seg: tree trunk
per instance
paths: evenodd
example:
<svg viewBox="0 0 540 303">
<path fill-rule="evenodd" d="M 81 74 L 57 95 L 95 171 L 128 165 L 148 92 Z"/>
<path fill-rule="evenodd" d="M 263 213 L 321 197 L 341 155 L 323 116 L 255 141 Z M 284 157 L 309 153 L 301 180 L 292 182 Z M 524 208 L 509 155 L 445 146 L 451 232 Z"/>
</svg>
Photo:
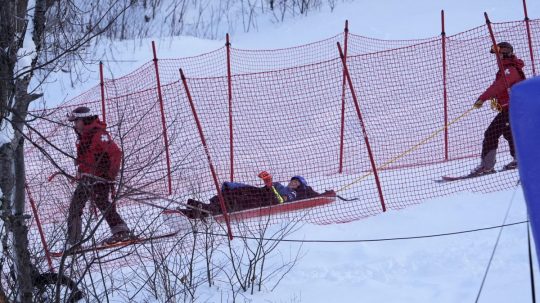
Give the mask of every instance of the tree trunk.
<svg viewBox="0 0 540 303">
<path fill-rule="evenodd" d="M 11 125 L 13 126 L 15 134 L 11 141 L 5 144 L 0 147 L 0 171 L 2 171 L 0 178 L 0 187 L 3 193 L 2 206 L 2 212 L 7 232 L 12 234 L 13 248 L 13 253 L 12 257 L 15 265 L 20 302 L 32 302 L 33 278 L 33 267 L 28 249 L 28 228 L 25 220 L 29 217 L 25 215 L 25 174 L 24 151 L 24 141 L 22 133 L 27 110 L 30 98 L 26 93 L 22 93 L 18 97 L 16 108 L 12 109 L 12 118 Z"/>
<path fill-rule="evenodd" d="M 21 176 L 24 181 L 24 163 L 19 154 L 23 153 L 23 146 L 22 141 L 14 149 L 11 143 L 4 144 L 0 149 L 0 170 L 2 170 L 2 183 L 0 184 L 3 192 L 2 207 L 7 233 L 12 233 L 13 247 L 13 261 L 16 267 L 16 275 L 20 302 L 32 302 L 32 263 L 31 265 L 28 249 L 27 228 L 24 215 L 24 182 L 22 191 L 18 183 Z M 19 205 L 21 199 L 23 205 L 22 212 Z M 18 170 L 23 169 L 22 176 Z"/>
<path fill-rule="evenodd" d="M 24 139 L 22 136 L 23 127 L 28 105 L 26 101 L 16 100 L 17 106 L 23 110 L 22 116 L 20 112 L 14 115 L 13 123 L 16 133 L 13 144 L 14 148 L 14 178 L 15 182 L 14 186 L 13 205 L 13 223 L 12 227 L 13 235 L 14 257 L 17 270 L 17 279 L 19 282 L 21 294 L 21 302 L 32 302 L 33 276 L 33 265 L 30 259 L 30 254 L 28 248 L 28 228 L 25 221 L 30 217 L 25 215 L 25 172 L 24 149 Z"/>
<path fill-rule="evenodd" d="M 13 130 L 13 134 L 6 134 L 9 141 L 0 146 L 0 188 L 2 192 L 2 218 L 5 224 L 6 230 L 12 241 L 12 250 L 6 252 L 14 263 L 17 288 L 18 302 L 32 302 L 33 280 L 33 269 L 28 248 L 28 229 L 26 225 L 25 206 L 25 178 L 23 133 L 24 121 L 26 117 L 29 103 L 33 100 L 33 96 L 28 96 L 27 91 L 31 74 L 22 79 L 14 80 L 14 67 L 17 60 L 17 51 L 22 45 L 25 36 L 26 24 L 27 1 L 5 1 L 0 16 L 0 47 L 10 51 L 3 52 L 0 56 L 0 123 L 4 126 L 10 126 Z"/>
</svg>

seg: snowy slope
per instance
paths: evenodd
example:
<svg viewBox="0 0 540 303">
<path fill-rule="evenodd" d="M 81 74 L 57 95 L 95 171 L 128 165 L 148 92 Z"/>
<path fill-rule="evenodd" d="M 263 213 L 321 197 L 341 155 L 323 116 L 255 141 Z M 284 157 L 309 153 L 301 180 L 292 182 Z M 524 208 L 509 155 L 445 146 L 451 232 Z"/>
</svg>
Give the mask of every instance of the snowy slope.
<svg viewBox="0 0 540 303">
<path fill-rule="evenodd" d="M 301 297 L 303 302 L 327 302 L 333 300 L 337 302 L 473 302 L 477 296 L 483 276 L 500 229 L 494 229 L 479 232 L 423 239 L 352 243 L 316 243 L 304 244 L 303 249 L 307 252 L 306 256 L 283 281 L 275 297 L 285 302 L 287 296 Z M 500 225 L 504 222 L 513 223 L 525 220 L 526 215 L 521 190 L 488 195 L 463 194 L 427 202 L 418 206 L 347 224 L 332 226 L 307 226 L 295 236 L 299 239 L 344 240 L 377 239 L 419 236 L 454 232 Z M 498 247 L 479 302 L 528 302 L 530 296 L 526 234 L 526 226 L 522 224 L 504 228 Z M 509 216 L 505 218 L 506 211 L 510 207 Z"/>
<path fill-rule="evenodd" d="M 526 210 L 521 189 L 517 186 L 515 190 L 483 195 L 467 193 L 427 201 L 417 206 L 346 224 L 319 226 L 306 225 L 288 238 L 310 240 L 353 240 L 349 242 L 327 243 L 304 243 L 301 249 L 305 255 L 274 291 L 265 290 L 252 296 L 246 295 L 246 302 L 475 302 L 489 260 L 500 230 L 496 229 L 433 238 L 372 242 L 360 242 L 356 240 L 418 236 L 452 232 L 496 226 L 506 223 L 520 222 L 526 220 Z M 323 11 L 283 24 L 276 24 L 263 20 L 259 21 L 259 32 L 233 36 L 232 41 L 236 48 L 263 49 L 287 47 L 317 41 L 334 35 L 342 31 L 346 18 L 350 23 L 350 30 L 356 34 L 384 39 L 403 39 L 432 37 L 440 34 L 440 9 L 446 11 L 446 33 L 452 34 L 484 24 L 483 11 L 488 12 L 492 21 L 523 20 L 522 0 L 476 0 L 413 1 L 383 0 L 340 3 L 333 13 Z M 520 224 L 504 228 L 479 302 L 530 302 L 526 225 Z M 115 44 L 113 53 L 98 49 L 95 60 L 105 60 L 107 78 L 116 78 L 151 60 L 150 39 L 141 41 L 128 41 Z M 196 55 L 221 47 L 225 41 L 207 41 L 191 37 L 157 39 L 159 58 L 171 58 Z M 98 83 L 97 63 L 90 71 L 84 84 L 69 88 L 66 75 L 58 75 L 56 82 L 49 84 L 45 91 L 49 106 L 74 96 Z M 530 18 L 540 17 L 540 2 L 529 1 L 528 6 Z M 279 250 L 285 255 L 298 248 L 298 243 L 282 243 Z M 221 302 L 220 292 L 210 290 L 203 296 L 211 302 Z M 433 183 L 430 190 L 437 191 L 441 184 Z"/>
</svg>

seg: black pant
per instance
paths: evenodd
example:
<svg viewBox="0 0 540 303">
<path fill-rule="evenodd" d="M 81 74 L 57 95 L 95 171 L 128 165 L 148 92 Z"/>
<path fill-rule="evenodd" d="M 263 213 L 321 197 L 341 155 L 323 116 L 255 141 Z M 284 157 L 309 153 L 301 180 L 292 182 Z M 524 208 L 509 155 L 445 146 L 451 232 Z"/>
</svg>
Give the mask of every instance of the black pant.
<svg viewBox="0 0 540 303">
<path fill-rule="evenodd" d="M 482 148 L 482 159 L 491 151 L 495 151 L 498 147 L 498 141 L 501 135 L 508 141 L 510 149 L 510 153 L 515 159 L 515 149 L 509 121 L 509 115 L 508 111 L 504 111 L 497 114 L 497 115 L 486 130 L 484 134 L 484 138 Z"/>
<path fill-rule="evenodd" d="M 68 221 L 68 243 L 74 244 L 82 240 L 82 219 L 83 211 L 88 200 L 92 200 L 103 215 L 113 234 L 117 232 L 125 231 L 129 231 L 129 230 L 126 224 L 117 212 L 115 204 L 109 202 L 109 195 L 112 185 L 107 183 L 99 182 L 84 177 L 79 183 L 72 197 L 69 210 Z"/>
<path fill-rule="evenodd" d="M 271 189 L 267 187 L 261 187 L 245 186 L 247 187 L 233 188 L 232 189 L 225 187 L 222 189 L 222 193 L 227 211 L 231 212 L 260 207 L 278 204 L 277 198 Z M 210 199 L 210 203 L 205 208 L 213 214 L 218 214 L 222 213 L 221 207 L 218 196 L 215 196 Z"/>
</svg>

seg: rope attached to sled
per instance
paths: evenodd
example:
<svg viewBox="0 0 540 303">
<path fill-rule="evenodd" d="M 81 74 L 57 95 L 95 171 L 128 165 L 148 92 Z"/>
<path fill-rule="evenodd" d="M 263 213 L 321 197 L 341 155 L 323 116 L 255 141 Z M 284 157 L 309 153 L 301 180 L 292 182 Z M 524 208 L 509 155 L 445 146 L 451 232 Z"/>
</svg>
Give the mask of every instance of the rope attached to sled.
<svg viewBox="0 0 540 303">
<path fill-rule="evenodd" d="M 417 149 L 432 139 L 445 130 L 449 128 L 449 127 L 468 115 L 471 111 L 476 108 L 472 107 L 443 127 L 437 130 L 428 136 L 412 147 L 395 157 L 385 163 L 381 166 L 376 168 L 381 169 L 385 169 L 391 164 L 404 157 Z M 354 180 L 350 183 L 335 191 L 340 192 L 348 189 L 354 185 L 354 184 L 358 183 L 363 180 L 369 176 L 374 172 L 371 171 Z"/>
</svg>

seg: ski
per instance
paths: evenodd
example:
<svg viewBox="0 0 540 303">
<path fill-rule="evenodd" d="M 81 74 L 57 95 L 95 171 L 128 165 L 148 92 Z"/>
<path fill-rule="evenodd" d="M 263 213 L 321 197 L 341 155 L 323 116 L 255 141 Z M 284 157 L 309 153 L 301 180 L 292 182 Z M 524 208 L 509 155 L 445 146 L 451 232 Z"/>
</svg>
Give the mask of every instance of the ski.
<svg viewBox="0 0 540 303">
<path fill-rule="evenodd" d="M 505 167 L 502 168 L 496 172 L 503 172 L 507 171 L 516 170 L 517 168 L 518 167 L 508 168 L 503 168 Z"/>
<path fill-rule="evenodd" d="M 470 174 L 459 176 L 442 176 L 440 180 L 435 180 L 435 181 L 440 183 L 449 182 L 467 179 L 475 178 L 490 175 L 497 173 L 514 170 L 517 168 L 504 168 L 504 167 L 499 170 L 494 171 L 494 172 L 482 174 L 480 175 L 474 175 Z"/>
<path fill-rule="evenodd" d="M 436 180 L 436 182 L 442 183 L 445 182 L 449 182 L 467 179 L 469 179 L 481 177 L 494 174 L 498 172 L 496 171 L 492 172 L 478 175 L 469 174 L 460 176 L 442 176 L 440 180 Z"/>
<path fill-rule="evenodd" d="M 102 244 L 104 243 L 93 245 L 87 246 L 83 246 L 76 249 L 69 249 L 65 251 L 50 252 L 50 256 L 57 258 L 61 257 L 64 255 L 71 255 L 82 254 L 93 251 L 97 251 L 115 248 L 119 248 L 135 244 L 139 244 L 154 240 L 156 240 L 171 237 L 176 235 L 176 232 L 172 232 L 170 233 L 164 234 L 148 237 L 136 238 L 125 241 L 118 242 L 110 244 Z"/>
</svg>

